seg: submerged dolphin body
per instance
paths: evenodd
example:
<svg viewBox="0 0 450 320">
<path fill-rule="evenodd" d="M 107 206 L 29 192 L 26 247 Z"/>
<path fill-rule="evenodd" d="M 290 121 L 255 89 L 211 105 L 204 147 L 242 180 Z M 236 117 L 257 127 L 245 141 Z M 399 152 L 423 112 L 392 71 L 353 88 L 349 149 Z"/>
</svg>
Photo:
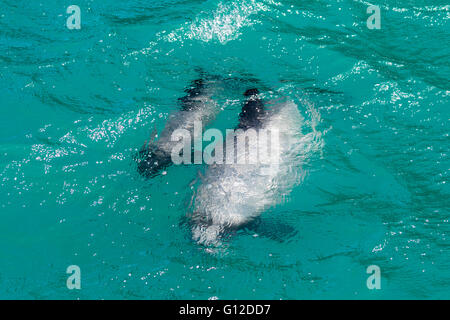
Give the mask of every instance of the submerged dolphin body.
<svg viewBox="0 0 450 320">
<path fill-rule="evenodd" d="M 173 132 L 178 129 L 185 129 L 192 133 L 194 129 L 194 123 L 197 122 L 207 123 L 214 119 L 218 111 L 216 104 L 212 97 L 217 88 L 215 80 L 198 79 L 193 82 L 191 87 L 186 90 L 187 95 L 179 99 L 181 103 L 181 109 L 177 112 L 171 115 L 165 127 L 161 133 L 157 141 L 152 141 L 141 149 L 137 155 L 138 171 L 141 175 L 148 177 L 155 176 L 165 168 L 172 164 L 171 153 L 174 147 L 178 142 L 172 141 L 171 137 Z"/>
<path fill-rule="evenodd" d="M 271 152 L 276 152 L 277 157 L 273 159 L 276 165 L 262 165 L 260 160 L 258 164 L 216 164 L 209 167 L 198 188 L 194 200 L 192 218 L 192 235 L 194 240 L 205 246 L 214 246 L 220 244 L 220 237 L 226 230 L 235 228 L 245 225 L 266 210 L 282 200 L 302 178 L 301 170 L 299 170 L 301 146 L 305 144 L 304 137 L 301 132 L 303 118 L 294 102 L 286 102 L 276 105 L 271 110 L 267 110 L 260 98 L 256 89 L 252 89 L 245 92 L 248 99 L 241 111 L 238 128 L 245 130 L 252 128 L 269 130 L 277 130 L 279 138 L 278 143 L 270 146 Z M 258 154 L 250 151 L 258 151 L 258 144 L 252 145 L 243 153 L 237 153 L 236 158 L 238 163 L 240 158 Z M 240 130 L 236 135 L 236 141 L 245 131 Z"/>
</svg>

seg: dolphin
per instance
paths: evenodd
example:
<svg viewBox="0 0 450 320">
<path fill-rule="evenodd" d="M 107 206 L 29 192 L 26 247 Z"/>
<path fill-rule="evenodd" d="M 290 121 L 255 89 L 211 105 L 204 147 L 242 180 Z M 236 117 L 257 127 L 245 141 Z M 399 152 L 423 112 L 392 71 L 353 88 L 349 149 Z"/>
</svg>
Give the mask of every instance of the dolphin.
<svg viewBox="0 0 450 320">
<path fill-rule="evenodd" d="M 157 141 L 151 141 L 142 148 L 138 153 L 135 159 L 137 163 L 138 172 L 145 177 L 153 177 L 172 164 L 171 153 L 177 142 L 171 139 L 173 132 L 178 129 L 185 129 L 192 133 L 194 129 L 194 123 L 199 122 L 206 124 L 213 120 L 220 111 L 212 97 L 217 90 L 217 79 L 210 79 L 202 78 L 193 81 L 190 87 L 185 90 L 186 94 L 184 97 L 178 99 L 181 105 L 180 110 L 170 115 L 166 124 Z M 156 136 L 156 132 L 152 135 Z"/>
<path fill-rule="evenodd" d="M 244 95 L 247 99 L 239 116 L 239 123 L 230 140 L 230 136 L 226 137 L 227 141 L 237 141 L 250 129 L 273 131 L 278 132 L 278 138 L 270 146 L 271 156 L 269 163 L 248 158 L 260 154 L 260 143 L 250 145 L 243 152 L 238 150 L 234 155 L 235 163 L 212 164 L 208 167 L 193 197 L 192 206 L 190 216 L 192 236 L 193 240 L 204 246 L 218 246 L 222 235 L 228 230 L 232 230 L 244 226 L 260 215 L 264 211 L 282 201 L 302 179 L 301 165 L 301 157 L 298 156 L 307 141 L 301 131 L 303 119 L 296 104 L 290 101 L 279 103 L 270 108 L 263 102 L 257 89 L 248 89 Z M 247 156 L 248 162 L 238 161 Z"/>
</svg>

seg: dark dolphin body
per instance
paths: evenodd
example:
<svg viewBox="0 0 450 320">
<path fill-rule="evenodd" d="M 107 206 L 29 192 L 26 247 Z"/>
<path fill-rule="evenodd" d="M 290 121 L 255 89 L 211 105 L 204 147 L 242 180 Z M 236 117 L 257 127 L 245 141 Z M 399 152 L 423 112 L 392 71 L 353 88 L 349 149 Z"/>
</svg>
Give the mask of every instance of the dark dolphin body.
<svg viewBox="0 0 450 320">
<path fill-rule="evenodd" d="M 193 133 L 194 121 L 208 122 L 212 120 L 218 111 L 214 101 L 211 98 L 214 92 L 216 80 L 209 80 L 201 78 L 193 81 L 190 87 L 185 90 L 186 94 L 184 97 L 177 99 L 181 102 L 181 107 L 179 111 L 171 115 L 165 127 L 157 141 L 152 141 L 138 152 L 136 159 L 138 172 L 145 177 L 153 177 L 172 164 L 171 155 L 172 149 L 177 142 L 171 141 L 171 136 L 174 131 L 178 129 L 185 129 Z"/>
<path fill-rule="evenodd" d="M 155 176 L 172 163 L 170 154 L 160 149 L 156 146 L 150 146 L 144 147 L 139 151 L 137 159 L 138 167 L 138 172 L 142 175 L 146 177 L 150 177 Z"/>
</svg>

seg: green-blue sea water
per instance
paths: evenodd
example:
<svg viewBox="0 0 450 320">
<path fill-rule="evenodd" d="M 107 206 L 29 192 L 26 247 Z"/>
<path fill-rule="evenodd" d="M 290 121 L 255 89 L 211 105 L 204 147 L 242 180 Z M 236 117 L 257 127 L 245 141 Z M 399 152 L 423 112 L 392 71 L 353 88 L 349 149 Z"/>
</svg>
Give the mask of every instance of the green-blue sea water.
<svg viewBox="0 0 450 320">
<path fill-rule="evenodd" d="M 41 1 L 1 0 L 0 13 L 0 299 L 317 299 L 405 299 L 450 298 L 449 208 L 450 8 L 446 1 L 381 0 L 372 4 L 364 1 L 234 0 L 205 0 Z M 267 99 L 286 97 L 296 102 L 307 124 L 315 114 L 322 147 L 309 156 L 303 168 L 304 178 L 281 203 L 260 214 L 257 229 L 241 228 L 228 237 L 219 251 L 209 250 L 192 240 L 189 226 L 183 222 L 192 192 L 192 183 L 206 166 L 171 166 L 166 174 L 148 180 L 138 174 L 134 157 L 154 128 L 162 129 L 171 113 L 179 109 L 179 99 L 192 81 L 199 77 L 199 71 L 233 80 L 217 100 L 222 110 L 212 127 L 234 128 L 243 102 L 243 90 L 250 85 L 258 87 Z M 81 29 L 68 30 L 66 7 L 75 4 L 81 8 Z M 68 290 L 66 268 L 77 264 L 81 270 L 81 290 Z M 381 269 L 381 289 L 368 290 L 366 268 L 376 264 Z M 380 6 L 381 29 L 367 28 L 369 4 Z"/>
</svg>

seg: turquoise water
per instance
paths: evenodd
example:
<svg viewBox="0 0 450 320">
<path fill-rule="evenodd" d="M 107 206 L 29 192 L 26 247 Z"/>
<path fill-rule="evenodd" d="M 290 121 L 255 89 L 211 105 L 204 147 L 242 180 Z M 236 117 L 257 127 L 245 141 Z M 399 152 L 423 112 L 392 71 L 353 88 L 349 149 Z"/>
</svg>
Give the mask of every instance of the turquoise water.
<svg viewBox="0 0 450 320">
<path fill-rule="evenodd" d="M 322 298 L 372 299 L 413 298 L 450 298 L 449 202 L 450 31 L 450 9 L 446 1 L 378 1 L 381 11 L 381 29 L 367 29 L 367 1 L 228 0 L 116 1 L 31 1 L 3 0 L 0 6 L 0 220 L 0 298 L 62 299 L 299 299 Z M 295 102 L 305 119 L 305 129 L 316 119 L 321 148 L 305 155 L 304 178 L 281 203 L 262 213 L 255 228 L 242 228 L 226 239 L 218 251 L 196 244 L 184 219 L 192 193 L 191 184 L 205 166 L 173 166 L 165 174 L 148 180 L 138 175 L 133 158 L 154 127 L 162 130 L 169 114 L 179 108 L 177 100 L 191 81 L 199 77 L 198 70 L 233 80 L 217 99 L 222 110 L 212 127 L 234 128 L 243 102 L 242 92 L 250 85 L 258 87 L 266 99 L 286 97 Z M 81 290 L 66 289 L 66 267 L 77 264 L 81 270 Z M 68 30 L 66 8 L 74 3 L 81 8 L 81 30 Z M 368 290 L 366 267 L 377 264 L 381 271 L 381 290 Z"/>
</svg>

